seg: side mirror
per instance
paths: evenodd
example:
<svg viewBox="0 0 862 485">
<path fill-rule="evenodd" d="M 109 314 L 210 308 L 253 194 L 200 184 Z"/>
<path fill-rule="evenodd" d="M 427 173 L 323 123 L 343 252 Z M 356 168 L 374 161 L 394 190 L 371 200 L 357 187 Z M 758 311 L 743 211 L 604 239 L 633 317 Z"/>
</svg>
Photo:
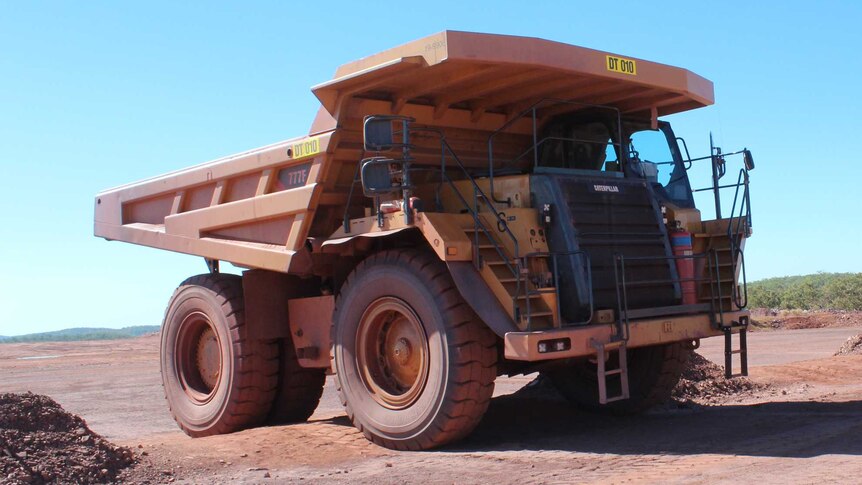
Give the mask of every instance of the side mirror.
<svg viewBox="0 0 862 485">
<path fill-rule="evenodd" d="M 747 149 L 743 149 L 743 160 L 746 170 L 750 171 L 754 169 L 755 165 L 751 151 Z"/>
<path fill-rule="evenodd" d="M 393 121 L 391 117 L 383 117 L 367 116 L 364 121 L 363 131 L 364 141 L 364 147 L 366 151 L 373 151 L 377 152 L 391 150 L 394 144 Z"/>
<path fill-rule="evenodd" d="M 361 181 L 365 195 L 371 197 L 380 194 L 398 192 L 403 189 L 401 177 L 403 177 L 403 161 L 377 157 L 375 158 L 366 159 L 361 162 Z"/>
</svg>

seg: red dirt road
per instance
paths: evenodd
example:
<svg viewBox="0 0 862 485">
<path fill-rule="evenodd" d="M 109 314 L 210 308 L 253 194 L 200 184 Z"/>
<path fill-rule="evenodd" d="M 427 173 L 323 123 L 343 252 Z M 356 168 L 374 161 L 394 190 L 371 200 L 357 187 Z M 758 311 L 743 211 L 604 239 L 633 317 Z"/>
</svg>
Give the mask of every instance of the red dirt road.
<svg viewBox="0 0 862 485">
<path fill-rule="evenodd" d="M 772 386 L 766 391 L 710 406 L 668 406 L 643 416 L 620 418 L 580 413 L 549 392 L 525 390 L 511 394 L 533 377 L 499 378 L 496 396 L 483 423 L 469 439 L 454 446 L 431 452 L 393 452 L 368 443 L 346 420 L 330 383 L 312 420 L 308 424 L 259 428 L 234 434 L 192 440 L 179 432 L 169 415 L 162 394 L 158 366 L 158 338 L 153 336 L 124 341 L 0 345 L 0 392 L 31 391 L 53 397 L 68 410 L 85 418 L 92 429 L 117 442 L 147 453 L 138 469 L 128 478 L 203 482 L 276 483 L 340 482 L 363 483 L 529 483 L 614 482 L 713 483 L 751 481 L 792 483 L 859 482 L 862 464 L 862 356 L 831 357 L 847 337 L 862 332 L 862 328 L 827 328 L 807 330 L 750 333 L 752 379 Z M 724 358 L 721 339 L 704 340 L 700 353 L 719 362 Z"/>
</svg>

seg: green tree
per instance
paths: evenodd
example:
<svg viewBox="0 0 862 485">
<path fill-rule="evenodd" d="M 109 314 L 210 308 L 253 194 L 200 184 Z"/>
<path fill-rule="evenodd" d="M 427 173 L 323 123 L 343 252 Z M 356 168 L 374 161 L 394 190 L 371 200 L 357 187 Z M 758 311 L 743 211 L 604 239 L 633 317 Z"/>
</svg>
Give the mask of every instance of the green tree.
<svg viewBox="0 0 862 485">
<path fill-rule="evenodd" d="M 819 273 L 808 275 L 771 278 L 750 283 L 748 289 L 750 307 L 756 307 L 790 309 L 823 309 L 862 310 L 862 273 Z"/>
<path fill-rule="evenodd" d="M 852 274 L 850 275 L 843 275 L 830 281 L 825 285 L 824 290 L 825 297 L 829 308 L 844 310 L 858 310 L 862 309 L 862 274 Z"/>
</svg>

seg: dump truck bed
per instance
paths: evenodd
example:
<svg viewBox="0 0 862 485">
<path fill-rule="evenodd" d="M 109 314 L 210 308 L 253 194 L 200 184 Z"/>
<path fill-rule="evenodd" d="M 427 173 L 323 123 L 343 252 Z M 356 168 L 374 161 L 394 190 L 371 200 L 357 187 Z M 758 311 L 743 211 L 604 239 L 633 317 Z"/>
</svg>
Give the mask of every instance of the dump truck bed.
<svg viewBox="0 0 862 485">
<path fill-rule="evenodd" d="M 585 107 L 557 100 L 615 107 L 622 115 L 652 118 L 712 104 L 713 83 L 684 69 L 535 38 L 445 31 L 339 67 L 333 80 L 312 88 L 322 105 L 308 136 L 292 139 L 100 193 L 95 200 L 95 232 L 96 236 L 232 262 L 240 266 L 295 273 L 307 271 L 311 263 L 306 248 L 308 237 L 326 239 L 340 226 L 358 161 L 362 158 L 361 119 L 367 114 L 397 114 L 410 116 L 426 126 L 444 129 L 469 166 L 487 164 L 487 136 L 514 119 L 504 131 L 511 136 L 509 153 L 519 151 L 518 141 L 530 134 L 529 120 L 517 120 L 517 115 L 540 99 L 552 100 L 541 105 L 540 120 Z M 432 148 L 423 153 L 421 138 L 415 151 L 418 158 L 438 156 Z"/>
<path fill-rule="evenodd" d="M 285 271 L 289 270 L 292 257 L 305 242 L 306 227 L 320 198 L 321 188 L 316 182 L 324 158 L 317 155 L 326 150 L 330 135 L 314 137 L 310 143 L 308 137 L 290 140 L 103 192 L 96 196 L 95 234 L 110 240 L 117 240 L 233 262 L 243 266 Z"/>
</svg>

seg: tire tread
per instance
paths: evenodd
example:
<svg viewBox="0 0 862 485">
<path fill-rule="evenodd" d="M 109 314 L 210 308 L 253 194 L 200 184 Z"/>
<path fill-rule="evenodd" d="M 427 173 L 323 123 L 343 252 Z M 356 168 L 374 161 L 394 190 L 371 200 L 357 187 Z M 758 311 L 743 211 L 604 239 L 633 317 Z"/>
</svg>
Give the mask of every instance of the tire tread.
<svg viewBox="0 0 862 485">
<path fill-rule="evenodd" d="M 399 450 L 423 450 L 438 447 L 458 440 L 466 436 L 478 425 L 490 402 L 493 392 L 498 360 L 497 337 L 481 322 L 461 296 L 454 284 L 446 266 L 434 255 L 418 250 L 391 250 L 377 253 L 360 262 L 345 282 L 335 304 L 335 316 L 343 304 L 342 295 L 349 290 L 359 274 L 376 265 L 397 265 L 417 275 L 426 282 L 430 291 L 435 295 L 436 305 L 447 323 L 448 347 L 453 356 L 449 379 L 453 389 L 444 398 L 437 416 L 424 433 L 410 439 L 396 440 L 374 434 L 358 420 L 337 379 L 336 384 L 340 399 L 351 421 L 369 440 L 381 446 Z M 332 333 L 334 343 L 335 329 L 333 324 Z M 330 358 L 334 359 L 334 347 Z"/>
<path fill-rule="evenodd" d="M 248 339 L 244 316 L 244 305 L 241 277 L 229 274 L 212 273 L 193 276 L 182 282 L 171 297 L 172 303 L 188 286 L 197 286 L 213 294 L 226 320 L 231 339 L 231 343 L 235 351 L 233 384 L 236 392 L 229 392 L 225 410 L 219 421 L 206 430 L 195 430 L 186 425 L 174 410 L 168 400 L 169 409 L 174 419 L 182 430 L 191 437 L 198 437 L 230 433 L 258 425 L 265 419 L 270 410 L 277 386 L 279 369 L 279 358 L 276 340 Z M 168 316 L 169 305 L 165 315 L 166 321 Z"/>
</svg>

